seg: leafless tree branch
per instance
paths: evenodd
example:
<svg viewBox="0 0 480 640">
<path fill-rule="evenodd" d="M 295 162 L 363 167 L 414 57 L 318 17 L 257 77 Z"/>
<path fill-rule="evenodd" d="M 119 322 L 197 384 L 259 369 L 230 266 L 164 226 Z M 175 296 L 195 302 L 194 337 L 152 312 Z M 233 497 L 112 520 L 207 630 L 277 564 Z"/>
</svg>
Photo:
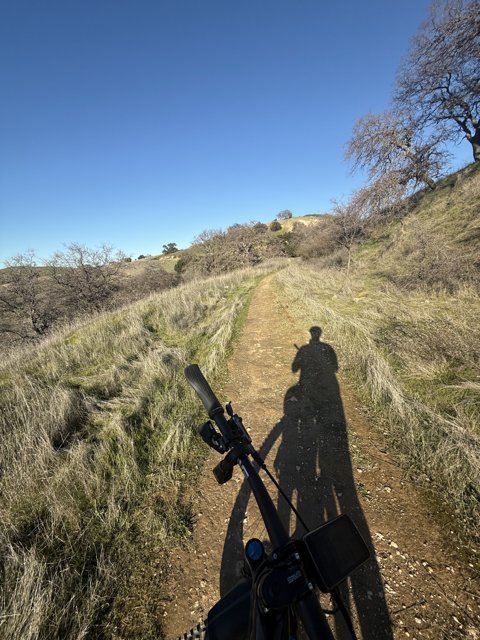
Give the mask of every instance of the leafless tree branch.
<svg viewBox="0 0 480 640">
<path fill-rule="evenodd" d="M 480 162 L 480 127 L 479 123 L 480 105 L 480 5 L 478 0 L 433 0 L 428 19 L 422 24 L 412 43 L 411 49 L 400 69 L 396 83 L 395 102 L 398 108 L 408 110 L 425 127 L 442 124 L 445 138 L 452 139 L 463 137 L 471 144 L 474 160 Z"/>
</svg>

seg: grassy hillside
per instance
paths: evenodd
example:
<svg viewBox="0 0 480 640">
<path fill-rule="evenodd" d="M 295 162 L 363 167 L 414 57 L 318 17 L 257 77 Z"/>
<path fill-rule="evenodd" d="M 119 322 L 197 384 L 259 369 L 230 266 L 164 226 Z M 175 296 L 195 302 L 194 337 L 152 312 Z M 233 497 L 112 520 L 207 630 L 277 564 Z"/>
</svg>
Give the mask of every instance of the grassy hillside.
<svg viewBox="0 0 480 640">
<path fill-rule="evenodd" d="M 124 268 L 125 273 L 129 275 L 135 275 L 149 268 L 152 268 L 156 266 L 160 267 L 169 273 L 174 273 L 174 268 L 176 263 L 184 253 L 181 249 L 173 253 L 167 255 L 149 256 L 142 259 L 138 259 L 126 264 Z"/>
<path fill-rule="evenodd" d="M 474 536 L 480 521 L 480 303 L 479 294 L 480 172 L 478 167 L 471 167 L 443 181 L 436 192 L 419 196 L 414 207 L 404 220 L 378 226 L 370 239 L 357 247 L 350 272 L 328 267 L 328 259 L 317 265 L 295 265 L 281 272 L 279 279 L 291 302 L 291 307 L 307 321 L 323 328 L 325 341 L 331 343 L 337 351 L 344 370 L 366 395 L 386 421 L 390 441 L 403 458 L 404 463 L 416 480 L 429 488 L 462 519 L 465 530 Z"/>
<path fill-rule="evenodd" d="M 218 376 L 254 284 L 262 271 L 249 270 L 180 287 L 64 331 L 35 348 L 21 352 L 0 368 L 0 431 L 2 443 L 2 462 L 0 484 L 0 544 L 2 563 L 0 637 L 21 639 L 103 637 L 159 637 L 161 630 L 157 604 L 162 585 L 162 575 L 169 541 L 185 534 L 190 526 L 189 507 L 183 496 L 201 457 L 193 429 L 199 417 L 198 407 L 184 381 L 183 367 L 191 361 L 199 362 L 210 377 Z"/>
<path fill-rule="evenodd" d="M 362 263 L 376 274 L 387 278 L 406 288 L 435 288 L 439 290 L 453 291 L 466 281 L 477 287 L 480 279 L 480 165 L 471 165 L 465 169 L 449 176 L 440 182 L 435 192 L 424 192 L 413 197 L 409 206 L 413 209 L 403 220 L 378 227 L 369 240 L 357 248 L 357 265 Z"/>
</svg>

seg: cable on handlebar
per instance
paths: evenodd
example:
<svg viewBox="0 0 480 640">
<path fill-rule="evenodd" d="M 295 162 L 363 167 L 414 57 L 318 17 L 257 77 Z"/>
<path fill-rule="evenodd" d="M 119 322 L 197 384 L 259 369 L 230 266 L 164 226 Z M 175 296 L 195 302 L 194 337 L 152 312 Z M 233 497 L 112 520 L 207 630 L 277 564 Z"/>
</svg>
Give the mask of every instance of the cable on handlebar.
<svg viewBox="0 0 480 640">
<path fill-rule="evenodd" d="M 290 500 L 266 465 L 262 458 L 259 455 L 258 458 L 254 456 L 255 461 L 259 464 L 260 468 L 265 471 L 269 478 L 278 490 L 281 495 L 285 500 L 296 516 L 300 523 L 308 534 L 310 530 L 296 508 Z M 259 459 L 261 462 L 260 464 Z"/>
</svg>

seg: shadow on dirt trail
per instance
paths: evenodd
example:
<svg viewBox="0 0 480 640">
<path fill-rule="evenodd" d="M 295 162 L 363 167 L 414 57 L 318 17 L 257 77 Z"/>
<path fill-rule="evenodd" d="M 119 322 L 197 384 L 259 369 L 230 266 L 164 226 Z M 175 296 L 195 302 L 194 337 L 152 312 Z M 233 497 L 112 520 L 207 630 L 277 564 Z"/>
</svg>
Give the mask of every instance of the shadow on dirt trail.
<svg viewBox="0 0 480 640">
<path fill-rule="evenodd" d="M 372 553 L 372 558 L 349 578 L 349 588 L 343 587 L 342 595 L 347 606 L 357 619 L 357 626 L 363 638 L 389 640 L 393 635 L 378 566 L 374 555 L 369 529 L 359 501 L 353 476 L 345 416 L 336 374 L 338 368 L 336 355 L 332 347 L 320 340 L 321 332 L 320 327 L 311 327 L 309 343 L 297 349 L 291 370 L 300 373 L 300 381 L 286 392 L 284 400 L 284 414 L 260 448 L 259 453 L 265 459 L 270 451 L 274 456 L 274 465 L 280 485 L 294 504 L 309 527 L 314 528 L 342 513 L 350 515 L 361 532 Z M 238 580 L 238 567 L 243 556 L 243 523 L 251 495 L 248 485 L 244 481 L 234 506 L 228 527 L 222 562 L 220 590 L 223 596 Z M 292 534 L 302 535 L 304 530 L 283 498 L 279 497 L 278 507 L 281 518 Z M 336 636 L 341 640 L 348 640 L 350 636 L 339 614 L 335 618 Z"/>
</svg>

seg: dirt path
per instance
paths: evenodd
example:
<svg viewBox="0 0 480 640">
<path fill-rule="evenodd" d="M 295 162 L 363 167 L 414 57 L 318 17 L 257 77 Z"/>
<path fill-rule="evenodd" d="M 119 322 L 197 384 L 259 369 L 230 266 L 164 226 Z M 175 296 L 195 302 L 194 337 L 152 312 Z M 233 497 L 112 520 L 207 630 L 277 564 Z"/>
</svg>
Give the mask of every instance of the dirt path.
<svg viewBox="0 0 480 640">
<path fill-rule="evenodd" d="M 404 480 L 402 472 L 388 454 L 380 436 L 371 427 L 365 413 L 342 379 L 340 362 L 337 382 L 335 353 L 327 337 L 298 324 L 288 313 L 288 302 L 279 296 L 275 276 L 269 276 L 260 283 L 253 298 L 245 328 L 229 364 L 230 378 L 228 385 L 216 390 L 221 400 L 232 400 L 234 408 L 243 418 L 255 443 L 311 527 L 343 512 L 349 513 L 374 551 L 373 559 L 355 573 L 345 594 L 360 638 L 368 639 L 412 638 L 451 639 L 480 639 L 480 609 L 478 593 L 472 577 L 475 567 L 463 566 L 455 557 L 455 550 L 445 548 L 448 537 L 432 519 L 430 508 L 413 486 Z M 164 613 L 167 637 L 183 632 L 205 617 L 210 607 L 237 581 L 242 562 L 242 544 L 250 537 L 267 537 L 239 470 L 235 470 L 233 480 L 222 486 L 217 485 L 210 470 L 219 460 L 213 451 L 195 491 L 196 524 L 190 544 L 173 553 L 170 580 L 170 601 Z M 280 513 L 292 531 L 303 531 L 280 500 Z M 333 620 L 339 640 L 349 638 L 340 620 Z"/>
</svg>

